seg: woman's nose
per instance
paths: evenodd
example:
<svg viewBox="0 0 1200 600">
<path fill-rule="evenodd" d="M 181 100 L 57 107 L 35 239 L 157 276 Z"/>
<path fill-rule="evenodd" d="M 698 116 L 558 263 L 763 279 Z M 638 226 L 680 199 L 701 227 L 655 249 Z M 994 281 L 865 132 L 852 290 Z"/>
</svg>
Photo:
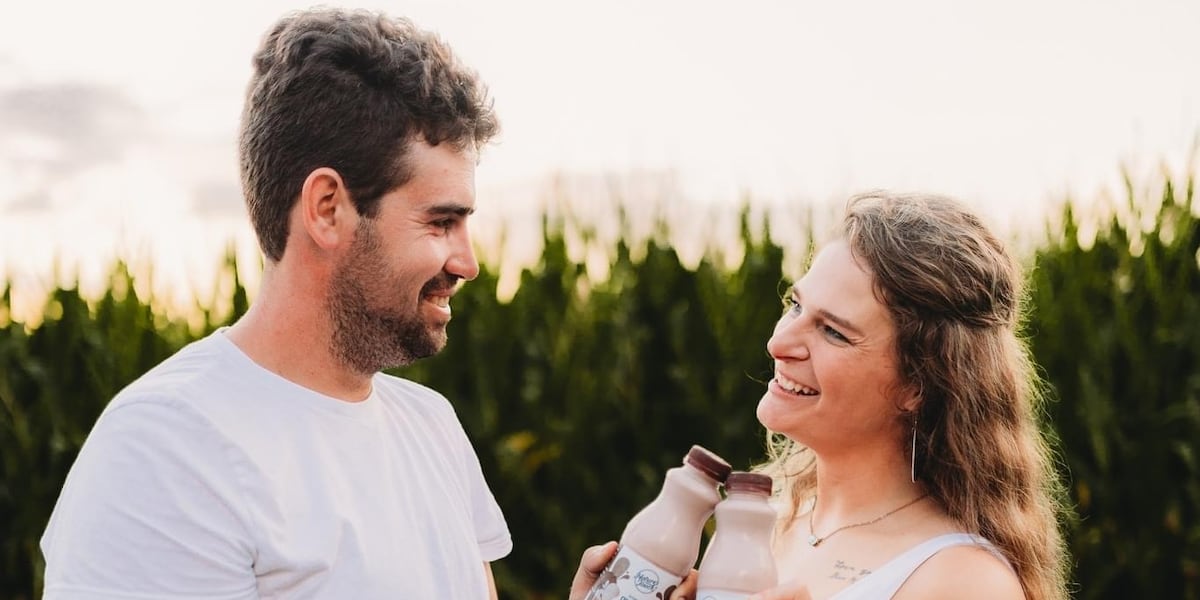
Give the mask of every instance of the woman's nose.
<svg viewBox="0 0 1200 600">
<path fill-rule="evenodd" d="M 781 360 L 789 359 L 796 360 L 803 360 L 810 357 L 809 346 L 809 337 L 814 328 L 802 317 L 789 319 L 785 318 L 778 323 L 767 343 L 767 351 L 774 359 Z"/>
</svg>

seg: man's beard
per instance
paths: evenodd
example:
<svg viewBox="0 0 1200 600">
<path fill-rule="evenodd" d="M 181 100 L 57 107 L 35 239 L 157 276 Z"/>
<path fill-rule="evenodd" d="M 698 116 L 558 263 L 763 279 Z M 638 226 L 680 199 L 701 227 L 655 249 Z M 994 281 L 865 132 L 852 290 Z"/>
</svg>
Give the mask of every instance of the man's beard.
<svg viewBox="0 0 1200 600">
<path fill-rule="evenodd" d="M 430 291 L 444 291 L 456 285 L 457 278 L 444 272 L 424 285 L 411 312 L 400 308 L 381 308 L 399 295 L 410 293 L 402 283 L 385 277 L 389 270 L 382 256 L 379 240 L 367 218 L 357 228 L 355 240 L 346 259 L 332 278 L 327 304 L 332 326 L 331 350 L 335 357 L 355 372 L 370 375 L 388 368 L 407 365 L 418 359 L 434 355 L 446 345 L 445 327 L 424 321 L 420 312 L 420 302 Z"/>
</svg>

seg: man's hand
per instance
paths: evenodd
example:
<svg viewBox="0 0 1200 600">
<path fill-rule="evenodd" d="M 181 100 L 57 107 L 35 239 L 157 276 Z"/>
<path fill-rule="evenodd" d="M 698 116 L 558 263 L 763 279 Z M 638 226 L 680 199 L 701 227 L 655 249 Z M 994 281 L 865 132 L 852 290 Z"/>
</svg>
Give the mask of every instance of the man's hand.
<svg viewBox="0 0 1200 600">
<path fill-rule="evenodd" d="M 579 567 L 573 579 L 569 596 L 569 600 L 583 600 L 605 567 L 616 553 L 618 546 L 617 542 L 611 541 L 604 544 L 590 547 L 584 551 L 580 561 Z"/>
<path fill-rule="evenodd" d="M 581 558 L 578 570 L 574 576 L 568 600 L 584 600 L 590 590 L 603 570 L 616 554 L 618 546 L 616 542 L 611 541 L 604 544 L 590 547 L 586 549 Z M 691 600 L 695 598 L 698 573 L 693 569 L 671 594 L 670 600 Z"/>
</svg>

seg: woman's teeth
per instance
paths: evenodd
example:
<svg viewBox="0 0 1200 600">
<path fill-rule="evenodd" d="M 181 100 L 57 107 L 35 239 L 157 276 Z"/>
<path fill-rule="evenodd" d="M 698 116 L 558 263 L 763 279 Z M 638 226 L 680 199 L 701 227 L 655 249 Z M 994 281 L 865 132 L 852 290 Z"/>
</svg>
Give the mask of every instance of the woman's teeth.
<svg viewBox="0 0 1200 600">
<path fill-rule="evenodd" d="M 791 380 L 777 373 L 774 379 L 780 387 L 787 391 L 798 394 L 807 396 L 818 395 L 818 390 L 812 388 Z"/>
</svg>

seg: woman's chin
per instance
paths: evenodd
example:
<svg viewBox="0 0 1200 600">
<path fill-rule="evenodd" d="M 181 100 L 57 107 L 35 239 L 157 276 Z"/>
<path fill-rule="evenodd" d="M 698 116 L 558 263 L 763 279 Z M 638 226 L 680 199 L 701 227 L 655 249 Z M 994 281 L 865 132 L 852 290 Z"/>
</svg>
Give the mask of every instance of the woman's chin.
<svg viewBox="0 0 1200 600">
<path fill-rule="evenodd" d="M 791 395 L 782 395 L 769 389 L 760 400 L 756 409 L 756 416 L 759 422 L 769 430 L 786 434 L 801 418 L 799 412 L 811 406 L 815 401 L 808 398 Z"/>
</svg>

